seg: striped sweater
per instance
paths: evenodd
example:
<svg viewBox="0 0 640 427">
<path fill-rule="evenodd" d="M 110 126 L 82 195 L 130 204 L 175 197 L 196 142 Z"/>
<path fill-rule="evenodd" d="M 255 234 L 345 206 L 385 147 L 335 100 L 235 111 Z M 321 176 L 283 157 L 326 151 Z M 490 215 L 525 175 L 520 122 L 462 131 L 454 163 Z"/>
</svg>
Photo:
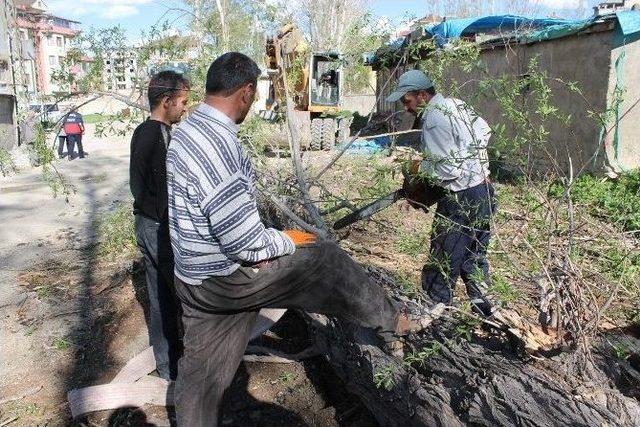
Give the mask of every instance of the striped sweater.
<svg viewBox="0 0 640 427">
<path fill-rule="evenodd" d="M 255 173 L 251 163 L 237 140 L 238 126 L 228 117 L 217 109 L 203 103 L 175 129 L 167 155 L 168 210 L 171 239 L 175 260 L 175 275 L 184 282 L 193 285 L 199 285 L 206 278 L 214 276 L 226 276 L 234 272 L 242 262 L 252 263 L 292 253 L 296 250 L 290 238 L 280 231 L 265 227 L 258 213 L 255 194 Z"/>
</svg>

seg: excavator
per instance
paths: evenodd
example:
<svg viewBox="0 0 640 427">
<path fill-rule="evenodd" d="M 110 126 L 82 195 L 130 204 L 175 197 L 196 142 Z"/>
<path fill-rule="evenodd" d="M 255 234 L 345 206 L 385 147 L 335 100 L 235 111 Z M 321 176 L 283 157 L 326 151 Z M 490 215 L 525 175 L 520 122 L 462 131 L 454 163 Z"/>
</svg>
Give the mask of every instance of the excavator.
<svg viewBox="0 0 640 427">
<path fill-rule="evenodd" d="M 288 89 L 294 104 L 293 109 L 301 130 L 303 148 L 314 150 L 329 150 L 349 136 L 349 130 L 353 117 L 346 117 L 341 109 L 342 83 L 342 56 L 336 52 L 312 52 L 301 31 L 292 23 L 281 28 L 276 37 L 267 39 L 266 46 L 266 55 L 267 73 L 269 77 L 269 90 L 266 102 L 266 110 L 260 112 L 261 116 L 270 120 L 285 112 L 286 96 L 285 89 Z"/>
</svg>

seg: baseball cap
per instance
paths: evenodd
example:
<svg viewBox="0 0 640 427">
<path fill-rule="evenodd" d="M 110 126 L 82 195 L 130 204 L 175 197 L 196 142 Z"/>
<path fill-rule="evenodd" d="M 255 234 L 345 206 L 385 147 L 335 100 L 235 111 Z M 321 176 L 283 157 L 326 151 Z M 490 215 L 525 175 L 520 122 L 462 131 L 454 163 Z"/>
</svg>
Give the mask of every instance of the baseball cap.
<svg viewBox="0 0 640 427">
<path fill-rule="evenodd" d="M 401 99 L 407 92 L 428 89 L 433 87 L 433 83 L 429 77 L 423 72 L 419 70 L 412 70 L 404 73 L 399 77 L 396 89 L 386 98 L 386 102 L 395 102 Z"/>
</svg>

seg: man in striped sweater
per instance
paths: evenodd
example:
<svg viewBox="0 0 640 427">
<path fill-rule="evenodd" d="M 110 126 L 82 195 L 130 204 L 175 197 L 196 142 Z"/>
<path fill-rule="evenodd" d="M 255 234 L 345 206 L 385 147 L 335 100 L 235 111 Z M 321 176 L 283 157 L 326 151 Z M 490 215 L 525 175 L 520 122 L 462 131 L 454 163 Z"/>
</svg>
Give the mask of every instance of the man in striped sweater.
<svg viewBox="0 0 640 427">
<path fill-rule="evenodd" d="M 208 69 L 205 101 L 176 129 L 167 156 L 167 170 L 170 230 L 175 261 L 176 291 L 181 301 L 184 327 L 184 353 L 179 363 L 175 394 L 177 424 L 190 427 L 217 425 L 221 400 L 241 361 L 260 308 L 296 308 L 339 317 L 375 329 L 382 340 L 395 349 L 400 336 L 423 329 L 431 322 L 433 313 L 423 310 L 417 304 L 402 308 L 378 286 L 370 282 L 366 272 L 333 242 L 315 240 L 315 236 L 293 231 L 282 231 L 265 227 L 257 211 L 255 177 L 252 164 L 237 139 L 238 126 L 245 118 L 254 100 L 260 71 L 255 63 L 243 54 L 232 52 L 218 57 Z"/>
</svg>

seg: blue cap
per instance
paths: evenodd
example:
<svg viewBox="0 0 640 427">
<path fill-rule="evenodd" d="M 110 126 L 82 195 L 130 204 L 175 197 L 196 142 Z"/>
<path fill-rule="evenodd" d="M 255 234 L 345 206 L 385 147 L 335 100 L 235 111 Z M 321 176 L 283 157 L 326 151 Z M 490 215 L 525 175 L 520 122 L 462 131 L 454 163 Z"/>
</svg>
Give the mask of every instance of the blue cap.
<svg viewBox="0 0 640 427">
<path fill-rule="evenodd" d="M 407 93 L 411 91 L 425 90 L 433 87 L 433 83 L 429 77 L 423 72 L 419 70 L 412 70 L 404 73 L 399 77 L 396 89 L 386 98 L 386 102 L 395 102 L 399 100 Z"/>
</svg>

